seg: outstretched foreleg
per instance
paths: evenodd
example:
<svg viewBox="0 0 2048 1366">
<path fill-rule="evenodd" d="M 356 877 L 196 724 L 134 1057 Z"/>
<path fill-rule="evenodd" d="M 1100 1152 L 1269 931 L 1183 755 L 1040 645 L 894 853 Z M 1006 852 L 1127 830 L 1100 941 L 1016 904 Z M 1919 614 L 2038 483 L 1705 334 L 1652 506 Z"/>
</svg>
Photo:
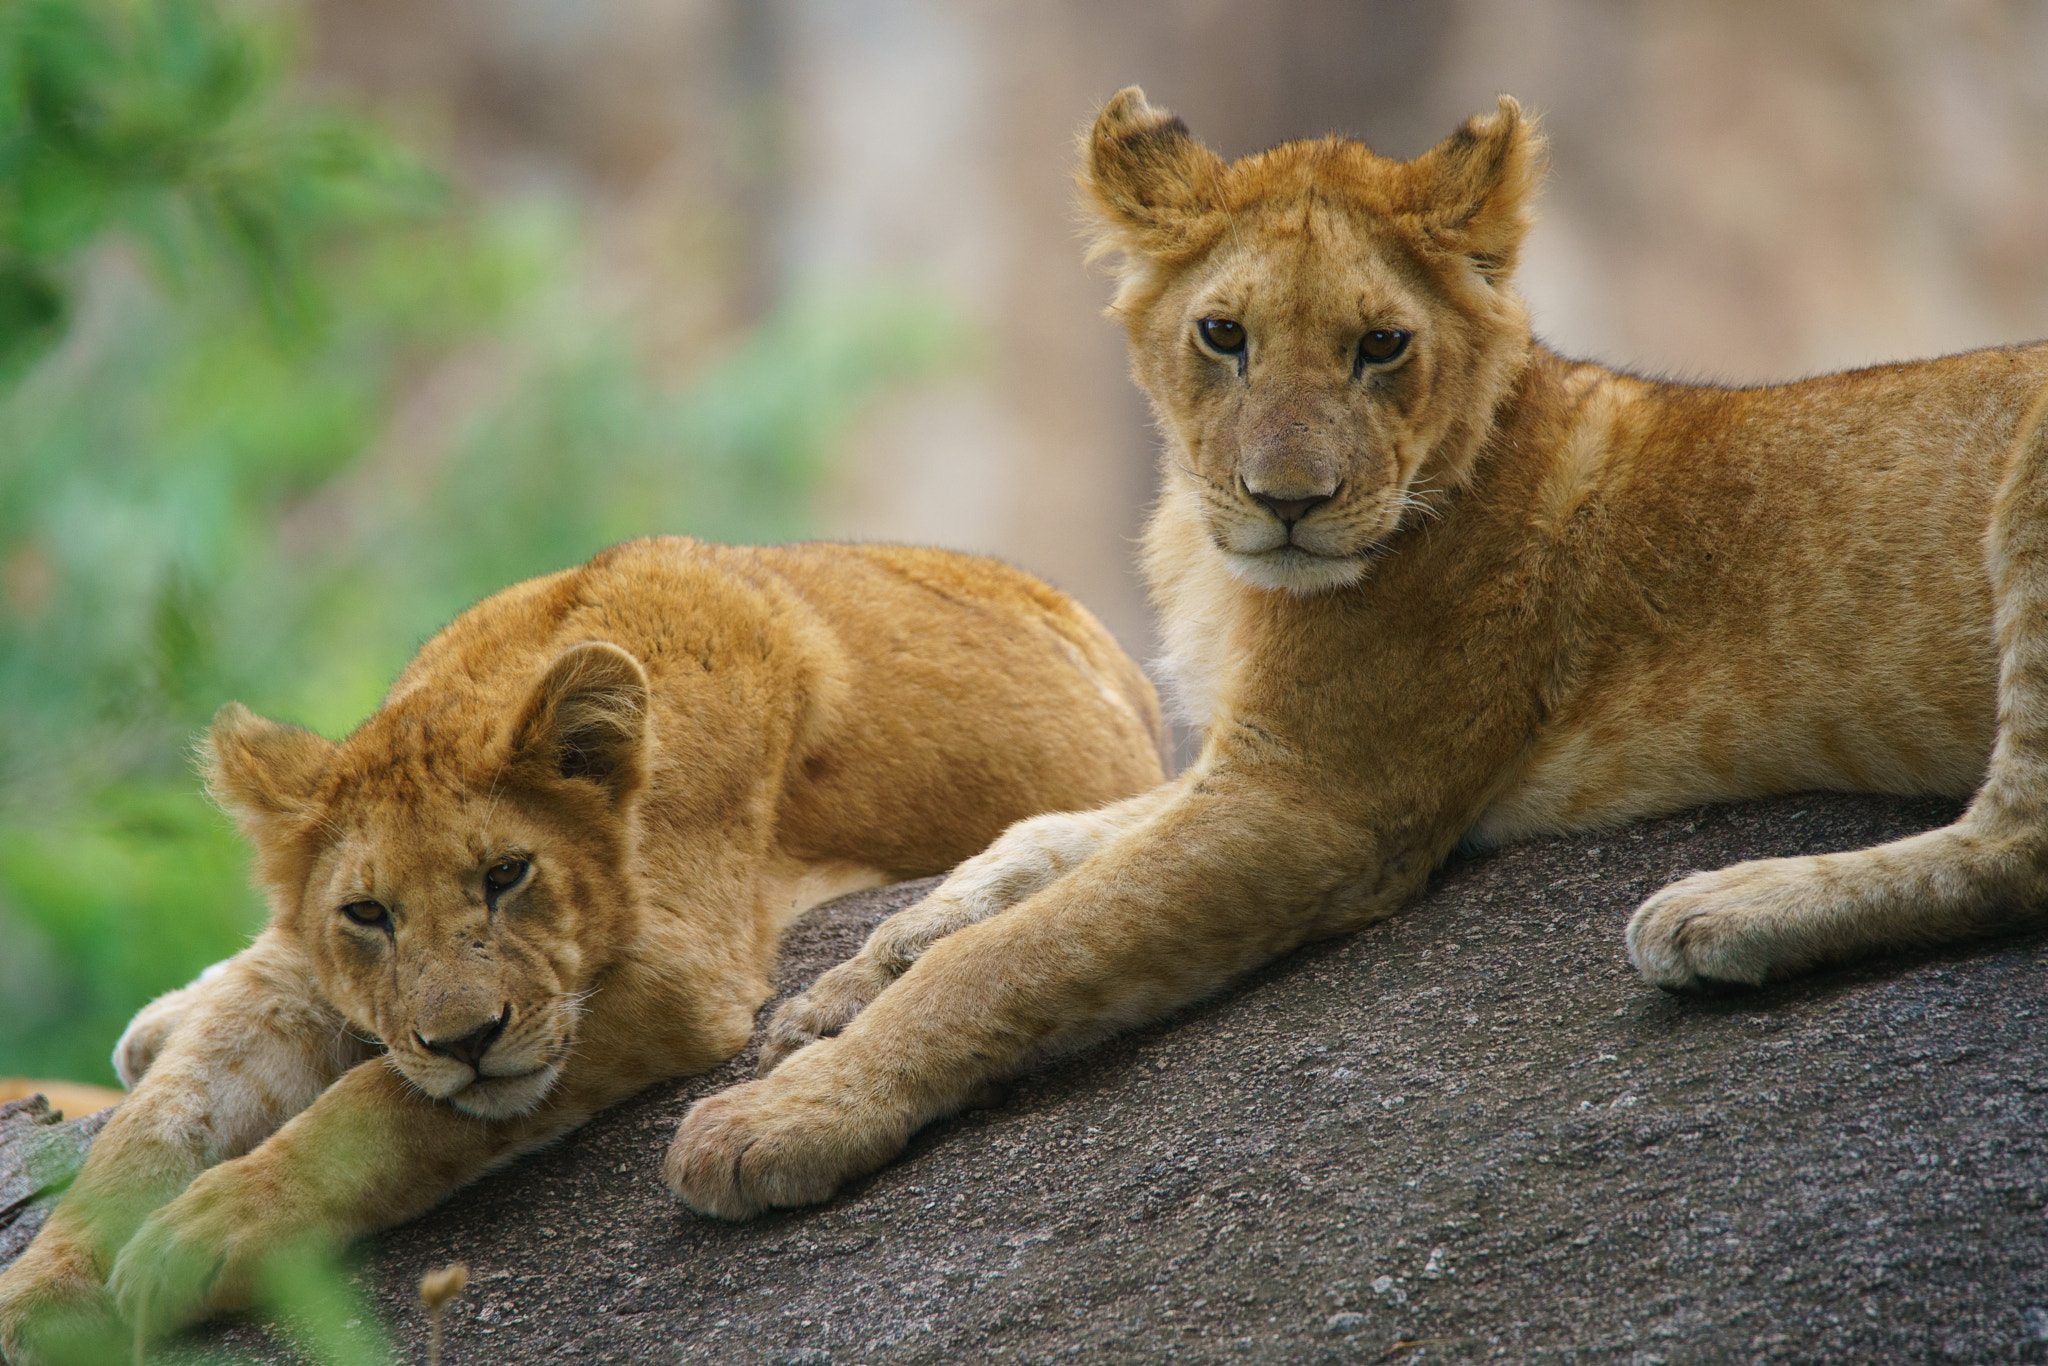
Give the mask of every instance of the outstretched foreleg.
<svg viewBox="0 0 2048 1366">
<path fill-rule="evenodd" d="M 838 1034 L 791 1055 L 770 1075 L 701 1101 L 687 1115 L 667 1156 L 666 1178 L 691 1208 L 726 1218 L 825 1199 L 843 1182 L 892 1158 L 916 1129 L 1033 1063 L 1166 1013 L 1310 938 L 1339 932 L 1388 913 L 1417 891 L 1434 860 L 1427 850 L 1385 861 L 1358 822 L 1212 774 L 1182 779 L 1150 814 L 1118 833 L 1081 866 L 1005 911 L 940 938 Z"/>
<path fill-rule="evenodd" d="M 0 1351 L 10 1363 L 27 1363 L 66 1353 L 92 1360 L 104 1350 L 104 1335 L 121 1331 L 103 1285 L 118 1253 L 152 1212 L 176 1199 L 202 1172 L 251 1150 L 307 1105 L 368 1050 L 347 1034 L 340 1017 L 319 998 L 308 964 L 267 934 L 181 1003 L 179 1018 L 132 1092 L 118 1107 L 90 1150 L 81 1173 L 30 1247 L 0 1277 Z"/>
</svg>

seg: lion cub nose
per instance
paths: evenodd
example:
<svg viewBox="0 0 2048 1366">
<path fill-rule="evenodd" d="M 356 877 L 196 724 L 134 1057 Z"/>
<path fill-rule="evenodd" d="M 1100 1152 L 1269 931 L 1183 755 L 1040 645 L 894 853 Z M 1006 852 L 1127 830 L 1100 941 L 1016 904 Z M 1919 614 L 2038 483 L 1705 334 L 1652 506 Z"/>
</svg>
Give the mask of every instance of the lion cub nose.
<svg viewBox="0 0 2048 1366">
<path fill-rule="evenodd" d="M 1285 524 L 1291 525 L 1303 519 L 1316 508 L 1331 500 L 1328 495 L 1294 499 L 1282 499 L 1254 492 L 1250 495 Z"/>
<path fill-rule="evenodd" d="M 479 1069 L 482 1058 L 503 1032 L 509 1022 L 511 1010 L 509 1003 L 498 1016 L 472 1032 L 459 1038 L 444 1040 L 430 1040 L 415 1032 L 415 1037 L 422 1048 L 433 1054 L 457 1060 L 475 1069 Z"/>
</svg>

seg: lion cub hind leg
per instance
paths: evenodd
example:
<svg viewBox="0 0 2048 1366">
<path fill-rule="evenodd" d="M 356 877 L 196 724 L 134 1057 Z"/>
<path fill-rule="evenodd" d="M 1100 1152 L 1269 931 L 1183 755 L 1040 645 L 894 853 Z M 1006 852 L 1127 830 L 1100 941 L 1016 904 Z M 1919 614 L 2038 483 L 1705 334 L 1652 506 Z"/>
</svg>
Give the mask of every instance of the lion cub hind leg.
<svg viewBox="0 0 2048 1366">
<path fill-rule="evenodd" d="M 927 898 L 880 923 L 854 957 L 822 974 L 807 990 L 783 1004 L 770 1021 L 757 1072 L 765 1077 L 792 1053 L 822 1038 L 835 1036 L 942 937 L 996 915 L 1037 893 L 1093 855 L 1111 837 L 1152 813 L 1168 789 L 1163 787 L 1093 811 L 1043 815 L 1014 823 L 988 850 L 961 863 Z"/>
<path fill-rule="evenodd" d="M 1987 558 L 1994 593 L 1999 653 L 1998 734 L 1985 781 L 1963 818 L 1946 828 L 1865 850 L 1817 857 L 1748 862 L 1682 879 L 1647 900 L 1631 918 L 1626 937 L 1630 959 L 1651 983 L 1675 990 L 1719 982 L 1756 984 L 1825 962 L 1892 949 L 1938 944 L 2038 923 L 2048 908 L 2048 394 L 2041 396 L 2022 422 L 2012 461 L 1992 511 Z"/>
<path fill-rule="evenodd" d="M 1972 829 L 1974 811 L 1956 825 L 1869 849 L 1832 855 L 1752 861 L 1684 878 L 1651 897 L 1634 913 L 1627 931 L 1628 956 L 1649 983 L 1684 991 L 1720 984 L 1756 985 L 1827 963 L 1894 949 L 1939 944 L 2020 926 L 2039 906 L 2044 888 L 2039 839 L 2002 839 Z"/>
</svg>

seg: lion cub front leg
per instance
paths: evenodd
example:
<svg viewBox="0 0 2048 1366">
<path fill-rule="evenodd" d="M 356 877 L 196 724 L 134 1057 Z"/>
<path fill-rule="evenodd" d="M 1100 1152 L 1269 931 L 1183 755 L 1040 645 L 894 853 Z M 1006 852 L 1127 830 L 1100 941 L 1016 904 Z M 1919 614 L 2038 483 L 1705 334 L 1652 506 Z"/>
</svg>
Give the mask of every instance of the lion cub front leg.
<svg viewBox="0 0 2048 1366">
<path fill-rule="evenodd" d="M 207 966 L 192 982 L 154 998 L 139 1010 L 115 1044 L 111 1063 L 125 1089 L 133 1090 L 178 1026 L 199 1004 L 208 985 L 219 979 L 231 959 Z"/>
<path fill-rule="evenodd" d="M 582 1122 L 609 1094 L 592 1097 L 566 1084 L 527 1114 L 504 1120 L 481 1119 L 429 1098 L 381 1059 L 360 1063 L 323 1091 L 316 1100 L 251 1152 L 207 1169 L 177 1197 L 151 1214 L 115 1258 L 106 1283 L 124 1317 L 153 1337 L 214 1314 L 248 1307 L 275 1258 L 303 1247 L 324 1249 L 416 1216 L 492 1167 Z"/>
<path fill-rule="evenodd" d="M 1999 645 L 1998 735 L 1985 781 L 1963 818 L 1946 828 L 1860 851 L 1815 857 L 1748 862 L 1682 879 L 1644 902 L 1626 932 L 1629 957 L 1649 982 L 1674 990 L 1718 982 L 1752 984 L 1797 973 L 1822 962 L 1906 947 L 1940 944 L 2036 922 L 2048 911 L 2048 395 L 2041 397 L 2022 424 L 2011 467 L 1994 505 L 1987 545 Z"/>
<path fill-rule="evenodd" d="M 207 1168 L 249 1150 L 317 1096 L 355 1055 L 337 1017 L 316 995 L 309 968 L 266 934 L 184 1004 L 183 1016 L 131 1095 L 122 1102 L 93 1145 L 79 1177 L 28 1250 L 0 1276 L 0 1350 L 11 1363 L 38 1361 L 61 1352 L 67 1339 L 90 1359 L 100 1338 L 119 1331 L 103 1286 L 116 1255 L 149 1213 L 173 1198 Z"/>
<path fill-rule="evenodd" d="M 815 1202 L 895 1155 L 918 1127 L 963 1106 L 988 1084 L 1188 1003 L 1304 941 L 1370 922 L 1406 901 L 1426 878 L 1434 859 L 1406 854 L 1384 861 L 1365 814 L 1335 812 L 1267 788 L 1278 770 L 1270 766 L 1248 778 L 1224 771 L 1181 781 L 1147 818 L 1133 824 L 1070 873 L 1004 912 L 940 938 L 840 1034 L 798 1052 L 772 1073 L 696 1102 L 679 1127 L 663 1168 L 670 1187 L 694 1210 L 719 1217 L 744 1219 L 766 1208 Z M 1294 852 L 1292 861 L 1272 858 L 1275 848 Z"/>
<path fill-rule="evenodd" d="M 963 862 L 926 898 L 882 922 L 853 957 L 822 974 L 806 991 L 784 1003 L 770 1020 L 757 1071 L 765 1077 L 794 1051 L 838 1033 L 941 938 L 996 915 L 1030 897 L 1079 866 L 1118 833 L 1146 817 L 1161 804 L 1170 789 L 1164 787 L 1093 811 L 1046 814 L 1015 823 L 983 853 Z"/>
</svg>

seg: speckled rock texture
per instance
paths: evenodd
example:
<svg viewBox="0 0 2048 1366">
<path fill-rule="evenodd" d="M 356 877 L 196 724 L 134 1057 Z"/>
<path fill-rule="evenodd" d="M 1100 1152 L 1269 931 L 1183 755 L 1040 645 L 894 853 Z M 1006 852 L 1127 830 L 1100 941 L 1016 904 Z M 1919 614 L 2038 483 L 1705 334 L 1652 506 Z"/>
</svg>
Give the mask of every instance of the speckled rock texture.
<svg viewBox="0 0 2048 1366">
<path fill-rule="evenodd" d="M 1698 812 L 1587 838 L 1553 839 L 1453 862 L 1418 905 L 1371 930 L 1298 953 L 1179 1016 L 1017 1083 L 1002 1104 L 933 1126 L 901 1160 L 822 1207 L 731 1226 L 690 1216 L 661 1187 L 658 1162 L 689 1101 L 751 1073 L 752 1059 L 643 1096 L 361 1250 L 359 1278 L 389 1326 L 400 1360 L 424 1361 L 424 1322 L 411 1297 L 421 1272 L 460 1257 L 476 1274 L 447 1331 L 446 1363 L 1461 1362 L 2048 1362 L 2047 936 L 1857 965 L 1744 995 L 1678 999 L 1643 986 L 1624 961 L 1620 932 L 1636 901 L 1672 877 L 1746 857 L 1850 848 L 1946 822 L 1951 804 L 1818 796 Z M 821 907 L 791 938 L 783 978 L 793 990 L 921 890 L 916 883 Z M 215 1328 L 164 1359 L 297 1360 L 279 1340 L 247 1322 Z"/>
<path fill-rule="evenodd" d="M 26 1247 L 82 1161 L 92 1139 L 104 1125 L 112 1110 L 67 1119 L 40 1094 L 0 1106 L 0 1267 L 12 1262 Z"/>
</svg>

